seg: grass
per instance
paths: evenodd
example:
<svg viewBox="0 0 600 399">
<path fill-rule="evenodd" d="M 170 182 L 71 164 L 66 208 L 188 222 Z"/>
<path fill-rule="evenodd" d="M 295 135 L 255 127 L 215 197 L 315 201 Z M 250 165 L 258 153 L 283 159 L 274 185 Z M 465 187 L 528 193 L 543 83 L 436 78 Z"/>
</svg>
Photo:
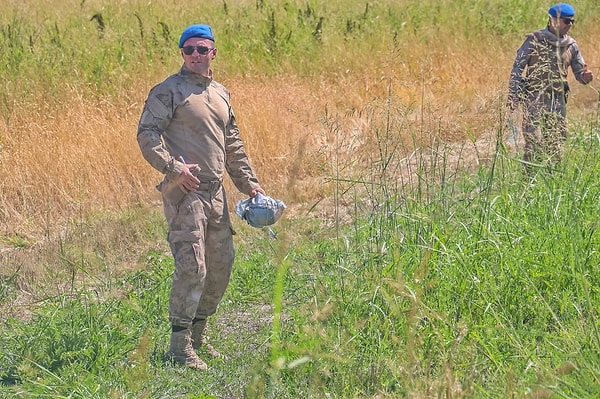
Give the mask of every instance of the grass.
<svg viewBox="0 0 600 399">
<path fill-rule="evenodd" d="M 503 144 L 503 92 L 514 51 L 526 31 L 544 26 L 545 2 L 429 2 L 318 3 L 226 2 L 206 15 L 205 3 L 195 8 L 174 4 L 71 2 L 48 3 L 38 0 L 37 6 L 6 3 L 0 17 L 4 86 L 0 132 L 1 207 L 0 288 L 0 397 L 143 398 L 389 398 L 594 397 L 600 395 L 600 341 L 597 236 L 599 150 L 597 92 L 576 85 L 570 106 L 572 128 L 564 163 L 554 174 L 542 169 L 532 178 L 525 176 L 516 150 Z M 198 373 L 163 363 L 168 341 L 167 305 L 172 263 L 165 240 L 166 229 L 153 185 L 158 178 L 141 159 L 133 137 L 146 89 L 180 66 L 172 47 L 180 28 L 210 14 L 221 53 L 215 70 L 231 90 L 248 149 L 269 192 L 290 206 L 276 227 L 277 239 L 235 220 L 237 259 L 231 284 L 210 328 L 209 339 L 229 359 L 209 361 L 209 372 Z M 576 36 L 592 68 L 595 64 L 592 2 L 580 2 Z M 105 28 L 91 15 L 102 13 Z"/>
<path fill-rule="evenodd" d="M 291 398 L 302 397 L 592 397 L 598 394 L 600 335 L 598 329 L 598 297 L 596 217 L 600 187 L 596 182 L 600 138 L 594 132 L 579 132 L 571 144 L 562 170 L 554 173 L 541 172 L 532 180 L 522 174 L 522 165 L 500 146 L 491 164 L 483 165 L 472 174 L 453 170 L 451 163 L 444 167 L 451 178 L 443 185 L 425 180 L 427 168 L 440 168 L 441 160 L 422 157 L 417 178 L 424 183 L 398 186 L 380 170 L 374 170 L 380 179 L 368 181 L 373 191 L 360 188 L 367 182 L 337 177 L 337 212 L 352 212 L 352 223 L 328 225 L 311 213 L 279 222 L 277 241 L 237 221 L 239 252 L 232 282 L 212 327 L 210 337 L 229 360 L 209 360 L 210 372 L 199 373 L 163 364 L 167 341 L 166 309 L 172 261 L 163 248 L 150 250 L 140 257 L 141 269 L 97 279 L 82 271 L 99 269 L 87 266 L 87 252 L 82 249 L 74 284 L 58 293 L 49 289 L 28 320 L 10 316 L 1 332 L 2 387 L 5 397 L 239 397 Z M 3 282 L 6 303 L 18 295 L 13 278 Z M 107 222 L 94 219 L 79 226 L 83 236 Z M 135 230 L 159 232 L 160 221 L 152 220 Z M 391 153 L 385 167 L 405 161 Z M 100 234 L 95 241 L 109 241 Z"/>
</svg>

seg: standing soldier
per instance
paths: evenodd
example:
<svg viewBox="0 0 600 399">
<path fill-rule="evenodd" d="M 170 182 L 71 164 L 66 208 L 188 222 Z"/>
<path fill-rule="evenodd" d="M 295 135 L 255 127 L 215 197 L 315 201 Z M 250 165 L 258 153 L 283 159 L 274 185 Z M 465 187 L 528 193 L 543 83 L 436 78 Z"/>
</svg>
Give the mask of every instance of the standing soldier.
<svg viewBox="0 0 600 399">
<path fill-rule="evenodd" d="M 567 136 L 566 107 L 569 90 L 567 79 L 567 70 L 570 66 L 576 80 L 583 84 L 591 83 L 594 75 L 587 68 L 576 41 L 567 34 L 574 23 L 575 10 L 570 4 L 560 3 L 551 7 L 548 11 L 549 17 L 547 27 L 529 34 L 517 52 L 510 76 L 509 84 L 508 107 L 514 111 L 522 103 L 524 108 L 523 123 L 523 132 L 525 140 L 524 161 L 529 172 L 533 164 L 546 163 L 550 166 L 556 166 L 562 158 L 563 147 Z"/>
<path fill-rule="evenodd" d="M 167 357 L 171 362 L 206 371 L 207 367 L 194 350 L 205 344 L 213 356 L 218 356 L 217 352 L 207 345 L 205 333 L 207 318 L 215 313 L 228 285 L 234 260 L 233 234 L 222 180 L 226 171 L 239 191 L 253 197 L 260 193 L 265 194 L 252 169 L 241 139 L 230 101 L 230 94 L 225 87 L 213 80 L 211 65 L 217 53 L 213 31 L 209 25 L 197 24 L 185 28 L 178 43 L 184 63 L 179 71 L 151 89 L 145 103 L 138 126 L 137 139 L 144 158 L 166 177 L 157 187 L 162 195 L 164 212 L 169 230 L 167 237 L 175 262 L 169 305 L 169 318 L 172 332 Z"/>
</svg>

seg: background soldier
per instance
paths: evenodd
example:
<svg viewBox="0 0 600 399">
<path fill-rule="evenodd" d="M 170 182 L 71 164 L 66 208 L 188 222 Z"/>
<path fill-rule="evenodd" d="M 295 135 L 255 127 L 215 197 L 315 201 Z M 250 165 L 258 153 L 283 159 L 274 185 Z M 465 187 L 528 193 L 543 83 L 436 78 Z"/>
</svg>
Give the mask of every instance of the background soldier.
<svg viewBox="0 0 600 399">
<path fill-rule="evenodd" d="M 524 159 L 527 169 L 531 171 L 532 164 L 547 164 L 552 167 L 560 162 L 567 134 L 566 115 L 566 106 L 569 89 L 567 78 L 567 70 L 570 66 L 576 79 L 583 84 L 591 83 L 594 75 L 587 68 L 576 41 L 567 34 L 574 23 L 575 10 L 570 4 L 560 3 L 551 7 L 548 11 L 549 17 L 547 27 L 529 34 L 517 52 L 510 76 L 509 84 L 508 107 L 514 111 L 522 102 L 524 107 L 523 122 L 523 131 L 525 142 Z"/>
</svg>

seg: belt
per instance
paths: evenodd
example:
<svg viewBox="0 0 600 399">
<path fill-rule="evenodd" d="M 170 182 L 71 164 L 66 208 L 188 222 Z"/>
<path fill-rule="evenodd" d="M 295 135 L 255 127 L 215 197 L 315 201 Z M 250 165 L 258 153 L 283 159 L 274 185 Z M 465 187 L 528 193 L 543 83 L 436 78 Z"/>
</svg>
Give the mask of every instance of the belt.
<svg viewBox="0 0 600 399">
<path fill-rule="evenodd" d="M 201 181 L 197 189 L 195 190 L 200 191 L 205 191 L 214 193 L 214 192 L 218 191 L 221 187 L 222 182 L 219 180 L 214 180 L 210 181 Z"/>
</svg>

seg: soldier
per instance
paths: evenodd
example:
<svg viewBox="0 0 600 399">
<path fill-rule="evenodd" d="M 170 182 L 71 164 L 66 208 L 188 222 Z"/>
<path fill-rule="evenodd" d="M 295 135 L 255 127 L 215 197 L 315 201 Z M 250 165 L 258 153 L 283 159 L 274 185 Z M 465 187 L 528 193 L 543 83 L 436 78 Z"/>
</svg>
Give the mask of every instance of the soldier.
<svg viewBox="0 0 600 399">
<path fill-rule="evenodd" d="M 260 193 L 265 194 L 251 166 L 240 136 L 230 101 L 230 94 L 225 87 L 213 80 L 211 65 L 217 54 L 213 30 L 209 25 L 197 24 L 188 27 L 182 32 L 179 43 L 183 64 L 179 71 L 151 89 L 145 103 L 138 126 L 137 139 L 144 158 L 156 169 L 165 175 L 164 180 L 156 187 L 162 194 L 164 212 L 169 229 L 167 238 L 175 263 L 169 305 L 169 319 L 172 329 L 167 359 L 194 369 L 206 370 L 207 366 L 194 351 L 206 342 L 206 319 L 215 313 L 228 285 L 234 260 L 233 232 L 222 182 L 226 170 L 238 190 L 253 197 Z M 214 348 L 209 347 L 209 353 L 218 356 Z"/>
<path fill-rule="evenodd" d="M 593 79 L 593 74 L 587 68 L 576 41 L 567 34 L 574 23 L 575 10 L 570 4 L 560 3 L 553 6 L 548 10 L 549 18 L 546 28 L 529 34 L 517 52 L 510 76 L 509 85 L 508 105 L 511 110 L 516 110 L 519 105 L 523 105 L 523 131 L 525 142 L 524 159 L 527 170 L 531 171 L 533 165 L 546 163 L 551 167 L 557 166 L 562 157 L 563 148 L 567 135 L 566 106 L 569 89 L 567 78 L 567 70 L 570 66 L 576 80 L 583 84 L 589 84 Z"/>
</svg>

